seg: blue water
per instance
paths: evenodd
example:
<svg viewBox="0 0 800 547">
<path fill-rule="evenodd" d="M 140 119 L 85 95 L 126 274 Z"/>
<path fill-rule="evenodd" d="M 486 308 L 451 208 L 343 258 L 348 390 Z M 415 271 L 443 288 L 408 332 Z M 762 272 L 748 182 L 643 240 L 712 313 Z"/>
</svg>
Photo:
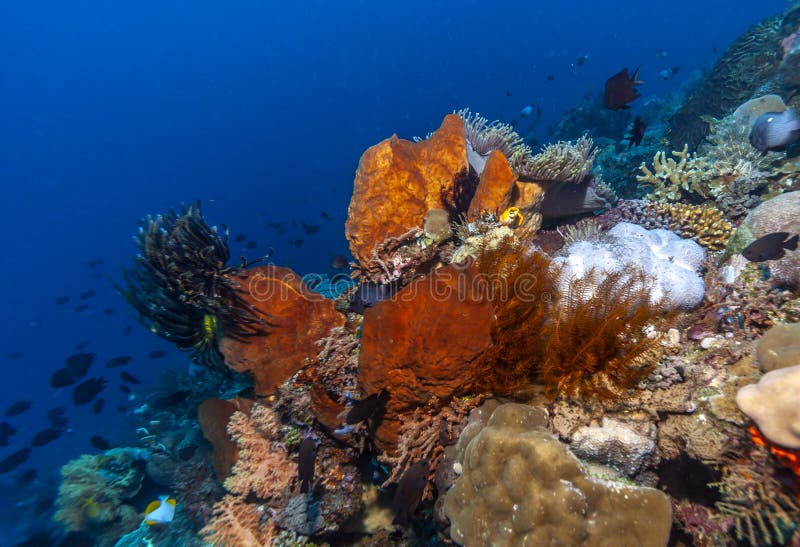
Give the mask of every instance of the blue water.
<svg viewBox="0 0 800 547">
<path fill-rule="evenodd" d="M 43 495 L 53 495 L 61 464 L 90 449 L 86 439 L 99 430 L 116 443 L 132 437 L 130 411 L 165 367 L 186 367 L 186 357 L 141 327 L 103 275 L 117 276 L 136 251 L 131 238 L 141 217 L 199 198 L 211 223 L 224 223 L 258 243 L 253 251 L 234 243 L 232 252 L 255 257 L 274 249 L 274 261 L 302 272 L 327 271 L 331 257 L 347 251 L 343 228 L 355 168 L 363 149 L 394 133 L 407 138 L 434 130 L 445 113 L 467 106 L 491 118 L 511 121 L 528 103 L 543 109 L 536 131 L 542 141 L 563 112 L 621 68 L 641 66 L 643 97 L 669 93 L 697 71 L 706 69 L 749 25 L 787 8 L 786 0 L 627 2 L 622 6 L 581 0 L 569 2 L 239 2 L 5 2 L 0 9 L 0 211 L 4 240 L 2 259 L 1 407 L 19 398 L 34 400 L 33 410 L 10 420 L 21 431 L 0 452 L 0 459 L 24 445 L 45 425 L 44 414 L 52 406 L 67 405 L 72 431 L 35 453 L 20 470 L 36 467 L 40 476 L 30 489 L 7 491 L 0 504 L 1 544 L 33 524 L 23 505 Z M 110 379 L 105 412 L 95 417 L 87 407 L 72 408 L 69 390 L 51 390 L 47 380 L 81 340 L 98 357 L 91 372 Z M 133 355 L 129 370 L 145 382 L 131 402 L 118 390 L 118 372 L 102 366 L 115 355 Z M 307 238 L 291 221 L 322 225 L 321 231 Z M 674 79 L 662 81 L 657 72 L 676 65 L 682 68 Z M 162 360 L 148 360 L 145 353 L 159 348 L 171 352 Z M 279 236 L 265 221 L 285 223 L 286 233 Z M 0 477 L 3 487 L 11 486 L 17 472 Z M 84 302 L 77 295 L 92 288 L 98 293 Z M 62 294 L 72 298 L 65 306 L 53 303 Z M 95 258 L 105 262 L 92 269 L 86 264 Z M 589 56 L 582 66 L 572 66 L 581 56 Z"/>
</svg>

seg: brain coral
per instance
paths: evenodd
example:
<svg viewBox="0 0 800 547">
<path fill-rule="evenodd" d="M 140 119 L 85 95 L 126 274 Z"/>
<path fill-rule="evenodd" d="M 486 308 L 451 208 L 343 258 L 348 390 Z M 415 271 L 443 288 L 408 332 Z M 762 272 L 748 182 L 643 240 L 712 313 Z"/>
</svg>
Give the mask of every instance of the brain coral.
<svg viewBox="0 0 800 547">
<path fill-rule="evenodd" d="M 554 264 L 563 267 L 559 283 L 561 291 L 565 291 L 572 280 L 584 278 L 588 272 L 605 273 L 640 270 L 651 279 L 650 299 L 653 304 L 664 300 L 665 311 L 677 309 L 691 309 L 702 302 L 705 290 L 704 281 L 696 274 L 706 253 L 695 241 L 682 239 L 674 233 L 663 229 L 651 230 L 629 223 L 619 223 L 607 233 L 602 241 L 576 241 L 563 249 L 564 256 L 555 259 Z"/>
<path fill-rule="evenodd" d="M 544 428 L 548 418 L 543 410 L 525 405 L 509 403 L 497 407 L 486 422 L 471 421 L 460 437 L 457 447 L 458 459 L 462 466 L 462 473 L 446 496 L 444 506 L 451 523 L 451 537 L 461 545 L 565 545 L 606 546 L 625 544 L 647 546 L 666 545 L 671 525 L 671 509 L 669 497 L 654 489 L 607 482 L 587 476 L 577 458 L 560 442 Z"/>
</svg>

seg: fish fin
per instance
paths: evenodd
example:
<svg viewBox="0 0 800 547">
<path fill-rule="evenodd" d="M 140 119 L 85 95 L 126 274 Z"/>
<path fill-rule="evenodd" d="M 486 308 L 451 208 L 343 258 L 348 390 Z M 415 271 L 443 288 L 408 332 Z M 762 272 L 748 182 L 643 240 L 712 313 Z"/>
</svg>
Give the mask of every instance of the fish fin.
<svg viewBox="0 0 800 547">
<path fill-rule="evenodd" d="M 144 511 L 145 515 L 147 515 L 151 513 L 160 507 L 161 503 L 161 501 L 160 500 L 156 500 L 149 503 Z"/>
<path fill-rule="evenodd" d="M 797 249 L 798 243 L 798 239 L 800 235 L 796 234 L 794 236 L 787 240 L 783 243 L 783 248 L 793 251 Z"/>
<path fill-rule="evenodd" d="M 177 503 L 175 499 L 174 498 L 170 498 L 166 500 L 166 503 L 172 506 L 173 507 L 175 507 Z"/>
</svg>

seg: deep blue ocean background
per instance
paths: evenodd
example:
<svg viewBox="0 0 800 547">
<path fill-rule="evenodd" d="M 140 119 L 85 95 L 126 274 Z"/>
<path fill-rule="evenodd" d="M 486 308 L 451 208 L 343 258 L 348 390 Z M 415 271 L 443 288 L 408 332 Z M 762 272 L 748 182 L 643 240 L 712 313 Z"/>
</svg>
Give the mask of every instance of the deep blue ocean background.
<svg viewBox="0 0 800 547">
<path fill-rule="evenodd" d="M 23 446 L 46 425 L 45 411 L 60 404 L 69 407 L 70 431 L 35 454 L 21 469 L 0 477 L 5 494 L 0 502 L 0 545 L 34 525 L 27 507 L 42 497 L 54 497 L 61 464 L 91 449 L 87 439 L 98 432 L 117 444 L 134 439 L 132 412 L 165 368 L 186 368 L 188 358 L 141 327 L 109 282 L 137 252 L 132 239 L 141 218 L 200 198 L 210 223 L 226 223 L 234 234 L 246 234 L 246 240 L 232 245 L 232 254 L 256 257 L 274 248 L 273 261 L 301 272 L 329 272 L 330 259 L 347 251 L 343 228 L 354 172 L 363 149 L 395 133 L 407 139 L 434 130 L 446 113 L 468 106 L 492 119 L 511 121 L 526 104 L 543 109 L 536 135 L 543 141 L 562 113 L 620 69 L 641 66 L 642 96 L 665 95 L 711 64 L 737 36 L 753 24 L 788 7 L 786 0 L 635 2 L 351 2 L 317 1 L 291 3 L 240 0 L 235 2 L 4 2 L 0 8 L 0 216 L 3 236 L 0 408 L 18 399 L 32 400 L 33 409 L 8 421 L 20 430 L 0 452 L 0 459 Z M 103 374 L 109 381 L 106 409 L 98 416 L 71 404 L 69 391 L 49 388 L 49 377 L 82 340 L 97 359 L 89 375 Z M 104 369 L 105 361 L 119 354 L 134 357 L 127 370 L 143 380 L 130 401 L 118 390 L 120 369 Z M 29 489 L 13 486 L 19 471 L 36 467 L 39 477 Z M 323 226 L 310 237 L 291 225 L 294 220 Z M 674 65 L 682 68 L 674 79 L 663 81 L 657 73 Z M 158 349 L 170 351 L 163 359 L 148 359 L 145 354 Z M 282 223 L 282 235 L 265 223 Z M 256 249 L 244 250 L 245 241 L 257 241 Z M 92 290 L 97 294 L 82 301 L 79 294 Z M 59 296 L 70 296 L 67 304 L 54 304 Z"/>
</svg>

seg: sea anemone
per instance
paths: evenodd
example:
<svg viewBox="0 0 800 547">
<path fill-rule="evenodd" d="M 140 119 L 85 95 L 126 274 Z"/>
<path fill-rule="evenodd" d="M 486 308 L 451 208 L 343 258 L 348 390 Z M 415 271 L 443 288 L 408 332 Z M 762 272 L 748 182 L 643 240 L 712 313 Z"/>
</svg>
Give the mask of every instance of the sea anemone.
<svg viewBox="0 0 800 547">
<path fill-rule="evenodd" d="M 116 287 L 128 303 L 139 312 L 141 321 L 153 332 L 184 350 L 193 352 L 193 360 L 208 366 L 222 366 L 223 360 L 216 344 L 221 335 L 241 340 L 264 331 L 270 326 L 269 319 L 255 309 L 242 298 L 237 278 L 246 263 L 234 267 L 226 265 L 230 257 L 227 230 L 222 234 L 205 222 L 198 201 L 181 211 L 180 215 L 171 210 L 166 214 L 145 218 L 136 238 L 140 251 L 132 268 L 123 271 L 124 287 Z"/>
</svg>

